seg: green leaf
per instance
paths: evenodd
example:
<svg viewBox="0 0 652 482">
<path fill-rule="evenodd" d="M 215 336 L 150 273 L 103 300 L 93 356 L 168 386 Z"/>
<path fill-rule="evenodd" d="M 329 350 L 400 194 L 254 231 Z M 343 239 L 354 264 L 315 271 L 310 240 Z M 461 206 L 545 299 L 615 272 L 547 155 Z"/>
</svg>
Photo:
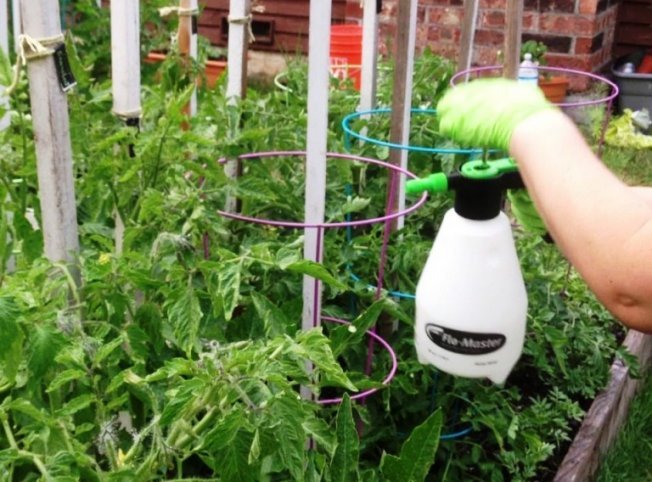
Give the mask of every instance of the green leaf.
<svg viewBox="0 0 652 482">
<path fill-rule="evenodd" d="M 385 299 L 381 299 L 376 301 L 366 310 L 360 315 L 349 325 L 341 325 L 336 327 L 331 330 L 329 337 L 331 341 L 331 345 L 334 355 L 338 356 L 349 346 L 360 343 L 366 332 L 375 324 L 386 305 Z"/>
<path fill-rule="evenodd" d="M 337 414 L 336 423 L 337 446 L 330 465 L 331 478 L 332 482 L 346 482 L 358 480 L 359 439 L 352 413 L 351 401 L 349 395 L 345 394 Z"/>
<path fill-rule="evenodd" d="M 388 482 L 417 482 L 424 481 L 434 460 L 438 446 L 442 423 L 442 412 L 438 410 L 431 414 L 425 422 L 415 428 L 408 439 L 403 444 L 399 457 L 383 453 L 381 460 L 381 472 Z"/>
<path fill-rule="evenodd" d="M 228 321 L 232 319 L 233 312 L 238 305 L 240 298 L 240 292 L 242 261 L 235 263 L 224 263 L 218 274 L 218 284 L 219 294 L 223 301 L 224 318 Z"/>
<path fill-rule="evenodd" d="M 86 372 L 80 369 L 69 369 L 58 373 L 49 385 L 45 392 L 51 393 L 67 383 L 79 380 L 84 382 L 87 375 Z"/>
<path fill-rule="evenodd" d="M 346 290 L 347 286 L 342 282 L 331 274 L 324 265 L 310 260 L 302 260 L 289 264 L 286 268 L 287 271 L 303 274 L 320 280 L 328 285 L 340 290 Z"/>
<path fill-rule="evenodd" d="M 20 412 L 36 420 L 44 423 L 47 421 L 47 417 L 45 413 L 35 407 L 32 403 L 27 400 L 23 399 L 18 399 L 11 401 L 8 405 L 10 409 L 15 411 Z"/>
<path fill-rule="evenodd" d="M 230 443 L 217 453 L 215 457 L 216 461 L 216 465 L 219 469 L 220 481 L 225 482 L 239 482 L 252 480 L 256 480 L 256 471 L 248 464 L 248 453 L 252 443 L 252 434 L 239 429 L 231 439 Z"/>
<path fill-rule="evenodd" d="M 64 405 L 61 409 L 57 411 L 57 415 L 62 416 L 67 416 L 72 415 L 83 409 L 88 407 L 90 404 L 95 402 L 95 396 L 92 394 L 85 394 L 80 396 L 73 399 Z"/>
<path fill-rule="evenodd" d="M 65 337 L 59 332 L 49 325 L 33 325 L 31 329 L 29 340 L 30 344 L 29 348 L 30 354 L 28 365 L 32 377 L 39 379 L 47 372 L 47 370 L 53 367 L 55 358 L 61 349 L 65 342 Z"/>
<path fill-rule="evenodd" d="M 123 344 L 124 340 L 123 335 L 121 334 L 114 339 L 108 342 L 103 344 L 97 351 L 94 357 L 94 366 L 99 367 L 106 358 L 115 350 Z"/>
<path fill-rule="evenodd" d="M 298 333 L 296 339 L 302 349 L 299 354 L 304 357 L 312 361 L 316 368 L 318 368 L 324 378 L 323 385 L 335 384 L 356 392 L 357 388 L 346 375 L 335 358 L 326 339 L 319 328 L 309 330 Z"/>
<path fill-rule="evenodd" d="M 140 362 L 144 362 L 150 358 L 149 342 L 149 338 L 146 332 L 136 325 L 129 325 L 126 329 L 129 352 L 134 360 Z"/>
<path fill-rule="evenodd" d="M 252 292 L 251 297 L 254 303 L 254 306 L 259 316 L 263 321 L 266 334 L 271 337 L 284 335 L 288 332 L 288 328 L 296 324 L 287 317 L 283 311 L 266 297 L 264 295 L 257 292 Z"/>
<path fill-rule="evenodd" d="M 293 392 L 284 396 L 273 399 L 269 406 L 270 415 L 274 423 L 272 430 L 273 435 L 278 439 L 278 450 L 284 465 L 289 471 L 294 481 L 302 481 L 304 476 L 305 452 L 306 437 L 301 423 L 302 421 L 305 409 L 301 401 L 297 399 Z"/>
<path fill-rule="evenodd" d="M 20 314 L 20 310 L 13 297 L 3 296 L 0 299 L 0 359 L 4 364 L 3 374 L 9 383 L 13 382 L 22 358 L 22 352 L 24 336 L 18 322 Z"/>
<path fill-rule="evenodd" d="M 169 320 L 173 327 L 177 345 L 190 357 L 194 347 L 198 341 L 198 334 L 201 319 L 203 315 L 198 298 L 191 285 L 175 293 L 169 301 L 171 301 L 168 311 Z"/>
<path fill-rule="evenodd" d="M 332 457 L 335 451 L 337 444 L 336 437 L 330 429 L 327 423 L 322 419 L 311 414 L 311 416 L 303 421 L 302 424 L 304 430 L 310 438 L 314 439 L 316 443 Z"/>
<path fill-rule="evenodd" d="M 259 460 L 261 451 L 260 442 L 260 431 L 256 430 L 253 438 L 248 457 L 248 464 L 250 465 Z"/>
</svg>

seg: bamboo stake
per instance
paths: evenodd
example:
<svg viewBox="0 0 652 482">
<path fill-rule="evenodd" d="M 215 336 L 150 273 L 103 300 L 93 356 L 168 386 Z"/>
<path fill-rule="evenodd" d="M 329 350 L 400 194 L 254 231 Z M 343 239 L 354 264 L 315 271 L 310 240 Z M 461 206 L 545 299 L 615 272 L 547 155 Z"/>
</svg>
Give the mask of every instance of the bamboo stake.
<svg viewBox="0 0 652 482">
<path fill-rule="evenodd" d="M 364 0 L 363 21 L 362 52 L 361 81 L 360 104 L 360 109 L 363 111 L 374 109 L 376 102 L 377 72 L 378 44 L 378 21 L 377 0 Z"/>
<path fill-rule="evenodd" d="M 177 39 L 180 54 L 188 58 L 193 62 L 197 61 L 197 19 L 198 15 L 196 13 L 188 14 L 181 14 L 180 12 L 179 17 Z M 180 0 L 179 6 L 181 11 L 195 12 L 198 7 L 197 0 Z M 195 88 L 192 94 L 190 100 L 188 113 L 190 117 L 196 116 L 197 110 L 197 97 Z"/>
<path fill-rule="evenodd" d="M 47 55 L 30 59 L 27 66 L 37 161 L 37 169 L 44 241 L 45 255 L 52 261 L 64 261 L 72 263 L 79 248 L 75 195 L 74 190 L 69 122 L 67 98 L 58 81 L 53 55 Z M 50 0 L 31 0 L 21 2 L 23 24 L 25 35 L 41 42 L 61 36 L 60 21 L 58 3 Z M 55 42 L 46 42 L 51 49 L 56 47 Z"/>
<path fill-rule="evenodd" d="M 417 10 L 417 0 L 405 0 L 399 2 L 398 11 L 393 96 L 391 119 L 390 142 L 403 145 L 409 145 L 410 118 L 411 114 L 412 81 L 414 66 L 414 56 L 416 40 Z M 391 149 L 389 155 L 389 162 L 406 169 L 408 153 L 406 149 Z M 405 209 L 405 178 L 401 176 L 398 186 L 397 204 L 389 208 L 394 212 Z M 396 228 L 401 229 L 404 224 L 404 218 L 400 217 L 396 222 Z M 387 199 L 391 198 L 388 191 Z M 389 190 L 392 183 L 388 183 Z"/>
<path fill-rule="evenodd" d="M 507 0 L 506 19 L 505 42 L 504 46 L 505 54 L 505 61 L 503 75 L 508 78 L 516 79 L 518 75 L 518 71 L 520 63 L 520 55 L 523 9 L 524 9 L 523 0 Z"/>
<path fill-rule="evenodd" d="M 324 223 L 325 207 L 328 113 L 330 29 L 332 6 L 331 0 L 310 1 L 309 37 L 308 102 L 307 108 L 308 118 L 307 131 L 305 204 L 304 221 L 309 224 Z M 303 284 L 303 302 L 302 329 L 307 330 L 320 325 L 321 307 L 321 283 L 317 279 L 304 275 Z M 304 232 L 304 258 L 318 262 L 322 262 L 323 233 L 321 228 L 306 228 Z M 302 387 L 301 391 L 303 398 L 312 398 L 308 387 Z"/>
</svg>

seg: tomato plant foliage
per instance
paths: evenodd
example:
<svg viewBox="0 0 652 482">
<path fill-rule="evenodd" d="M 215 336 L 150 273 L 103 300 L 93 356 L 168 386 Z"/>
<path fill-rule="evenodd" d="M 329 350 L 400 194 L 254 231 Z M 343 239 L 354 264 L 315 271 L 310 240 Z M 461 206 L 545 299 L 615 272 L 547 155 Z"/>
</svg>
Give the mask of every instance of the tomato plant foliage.
<svg viewBox="0 0 652 482">
<path fill-rule="evenodd" d="M 200 111 L 191 121 L 184 114 L 198 66 L 183 66 L 171 51 L 168 62 L 144 72 L 143 115 L 140 132 L 111 116 L 110 82 L 106 79 L 107 37 L 90 35 L 107 23 L 106 14 L 87 0 L 74 3 L 78 20 L 67 40 L 80 87 L 69 98 L 81 248 L 75 268 L 44 260 L 34 150 L 25 81 L 11 103 L 12 126 L 2 134 L 0 234 L 8 240 L 0 256 L 0 480 L 112 481 L 139 480 L 303 481 L 547 480 L 589 401 L 604 384 L 610 362 L 619 351 L 613 322 L 552 246 L 520 232 L 516 234 L 530 299 L 527 341 L 521 362 L 504 387 L 449 376 L 417 363 L 412 342 L 413 304 L 369 288 L 376 281 L 383 226 L 326 231 L 324 263 L 302 260 L 303 232 L 231 221 L 218 214 L 229 197 L 238 198 L 243 212 L 251 216 L 298 221 L 303 214 L 304 160 L 291 156 L 247 160 L 240 181 L 228 180 L 219 161 L 250 152 L 304 149 L 306 124 L 306 64 L 298 59 L 289 65 L 285 89 L 251 87 L 246 98 L 233 105 L 225 102 L 224 85 L 199 91 Z M 328 166 L 327 218 L 332 222 L 378 216 L 384 212 L 387 175 L 384 169 L 362 163 L 331 159 Z M 404 231 L 391 235 L 385 284 L 412 293 L 438 224 L 451 199 L 433 199 L 408 219 Z M 429 52 L 421 54 L 415 72 L 414 106 L 432 108 L 451 77 L 451 64 Z M 324 315 L 351 320 L 351 325 L 324 324 L 309 331 L 300 330 L 303 274 L 323 281 Z M 388 354 L 376 348 L 372 374 L 365 374 L 368 328 L 391 317 L 399 324 L 387 335 L 399 358 L 399 371 L 390 385 L 380 383 L 392 365 Z M 341 117 L 356 110 L 357 94 L 346 83 L 331 90 L 328 139 L 331 151 L 344 151 Z M 412 144 L 449 145 L 438 134 L 434 115 L 413 118 Z M 409 168 L 418 174 L 453 168 L 461 159 L 448 155 L 414 154 Z M 380 115 L 353 123 L 386 140 L 390 118 Z M 383 159 L 388 151 L 368 144 L 351 146 L 358 153 Z M 372 388 L 381 390 L 363 404 L 352 403 L 350 395 Z M 390 104 L 391 82 L 381 78 L 379 104 Z M 342 396 L 342 404 L 324 407 L 313 400 Z M 301 385 L 311 394 L 312 401 L 300 397 Z M 463 430 L 464 437 L 446 437 Z"/>
</svg>

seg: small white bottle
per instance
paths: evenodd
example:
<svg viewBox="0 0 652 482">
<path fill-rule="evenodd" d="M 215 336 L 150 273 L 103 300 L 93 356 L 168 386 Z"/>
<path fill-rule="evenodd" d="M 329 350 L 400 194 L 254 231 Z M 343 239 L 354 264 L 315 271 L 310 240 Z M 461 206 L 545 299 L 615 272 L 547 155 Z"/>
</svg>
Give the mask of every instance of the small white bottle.
<svg viewBox="0 0 652 482">
<path fill-rule="evenodd" d="M 538 69 L 536 63 L 532 61 L 532 55 L 529 53 L 525 53 L 523 62 L 520 65 L 518 73 L 518 81 L 521 83 L 538 86 Z"/>
</svg>

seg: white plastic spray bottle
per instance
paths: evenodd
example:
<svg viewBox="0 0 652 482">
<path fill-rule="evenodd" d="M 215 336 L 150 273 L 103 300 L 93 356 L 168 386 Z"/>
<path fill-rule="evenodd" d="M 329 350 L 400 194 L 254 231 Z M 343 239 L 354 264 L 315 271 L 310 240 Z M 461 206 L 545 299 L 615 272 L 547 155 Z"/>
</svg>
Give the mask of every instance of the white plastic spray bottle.
<svg viewBox="0 0 652 482">
<path fill-rule="evenodd" d="M 488 378 L 497 385 L 504 382 L 521 355 L 526 327 L 527 295 L 516 252 L 509 219 L 500 209 L 505 189 L 523 188 L 523 184 L 514 162 L 508 159 L 493 161 L 471 161 L 464 164 L 458 172 L 450 176 L 440 173 L 421 179 L 412 180 L 407 183 L 407 193 L 455 191 L 455 207 L 446 213 L 418 283 L 416 291 L 416 315 L 415 342 L 418 358 L 421 363 L 434 365 L 441 370 L 454 375 L 472 378 Z"/>
</svg>

